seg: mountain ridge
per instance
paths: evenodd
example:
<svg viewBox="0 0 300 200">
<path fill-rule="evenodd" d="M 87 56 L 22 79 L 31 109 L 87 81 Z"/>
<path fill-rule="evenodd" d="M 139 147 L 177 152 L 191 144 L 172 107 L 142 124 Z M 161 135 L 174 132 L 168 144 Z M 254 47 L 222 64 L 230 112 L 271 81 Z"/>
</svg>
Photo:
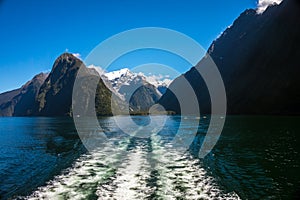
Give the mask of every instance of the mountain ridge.
<svg viewBox="0 0 300 200">
<path fill-rule="evenodd" d="M 149 108 L 154 105 L 161 95 L 156 87 L 147 82 L 145 77 L 129 71 L 129 69 L 122 69 L 128 75 L 120 74 L 110 79 L 103 75 L 101 76 L 95 67 L 90 68 L 85 66 L 81 60 L 69 53 L 62 53 L 55 61 L 49 74 L 40 73 L 21 87 L 21 88 L 0 94 L 0 116 L 72 116 L 72 99 L 78 97 L 82 104 L 75 102 L 73 105 L 80 107 L 81 114 L 86 115 L 96 108 L 96 114 L 100 116 L 112 115 L 112 111 L 111 106 L 114 106 L 117 114 L 124 114 L 128 113 L 124 108 L 135 114 L 139 113 L 143 114 L 147 113 Z M 73 91 L 76 78 L 80 70 L 80 75 L 76 90 L 77 91 Z M 125 100 L 129 102 L 129 108 L 126 108 Z M 90 98 L 95 95 L 95 99 Z M 35 87 L 30 86 L 34 84 Z"/>
<path fill-rule="evenodd" d="M 46 73 L 41 73 L 31 78 L 33 79 L 24 84 L 21 88 L 0 94 L 0 116 L 24 116 L 31 115 L 33 111 L 33 106 L 35 103 L 35 99 L 41 86 L 48 76 L 48 74 Z"/>
<path fill-rule="evenodd" d="M 144 112 L 157 102 L 163 106 L 166 110 L 180 114 L 180 106 L 176 96 L 172 93 L 172 89 L 181 88 L 178 84 L 181 78 L 187 79 L 197 96 L 198 103 L 202 113 L 209 114 L 211 105 L 209 94 L 205 83 L 197 69 L 205 64 L 208 59 L 213 59 L 222 76 L 227 94 L 227 102 L 228 114 L 242 114 L 299 115 L 300 89 L 298 82 L 300 49 L 296 46 L 300 43 L 300 6 L 297 0 L 283 0 L 281 4 L 268 7 L 263 13 L 258 14 L 256 10 L 250 9 L 243 12 L 210 46 L 205 57 L 194 67 L 184 74 L 175 79 L 170 85 L 170 89 L 155 87 L 145 77 L 134 74 L 130 84 L 137 84 L 127 87 L 130 73 L 128 69 L 123 70 L 126 76 L 115 72 L 116 77 L 105 77 L 97 73 L 97 69 L 87 68 L 82 61 L 69 53 L 64 53 L 56 59 L 49 75 L 39 74 L 21 88 L 0 94 L 0 116 L 72 116 L 72 95 L 74 82 L 79 69 L 83 69 L 86 79 L 99 80 L 96 86 L 96 99 L 89 99 L 92 93 L 87 84 L 81 86 L 86 96 L 86 109 L 92 109 L 89 107 L 95 100 L 96 104 L 97 115 L 111 115 L 111 106 L 122 105 L 122 97 L 129 102 L 131 111 L 140 111 Z M 118 97 L 113 103 L 111 97 L 113 93 Z M 135 96 L 130 95 L 131 86 L 136 90 L 131 91 Z M 158 93 L 162 91 L 164 93 L 160 99 Z M 184 89 L 180 92 L 184 95 Z"/>
<path fill-rule="evenodd" d="M 196 66 L 192 68 L 182 76 L 188 80 L 196 94 L 199 104 L 202 113 L 208 114 L 211 112 L 210 98 L 205 83 L 202 78 L 198 73 L 196 69 L 202 66 L 211 57 L 217 66 L 223 78 L 227 96 L 227 106 L 228 114 L 289 115 L 300 115 L 300 110 L 298 103 L 300 99 L 298 79 L 300 50 L 297 45 L 300 44 L 300 8 L 299 3 L 295 0 L 284 0 L 281 4 L 268 7 L 263 14 L 257 14 L 255 10 L 251 9 L 245 11 L 235 21 L 231 27 L 226 29 L 221 36 L 213 42 L 207 52 L 207 54 Z M 171 90 L 167 91 L 158 102 L 168 110 L 174 111 L 179 114 L 180 112 L 180 106 Z M 176 78 L 170 86 L 170 89 L 175 86 L 177 81 Z"/>
</svg>

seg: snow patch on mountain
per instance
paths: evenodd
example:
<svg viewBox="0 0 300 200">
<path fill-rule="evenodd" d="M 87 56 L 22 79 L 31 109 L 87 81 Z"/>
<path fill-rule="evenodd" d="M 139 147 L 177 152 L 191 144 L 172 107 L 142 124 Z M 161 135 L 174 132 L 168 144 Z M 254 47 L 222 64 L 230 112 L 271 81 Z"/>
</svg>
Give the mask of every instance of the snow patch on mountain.
<svg viewBox="0 0 300 200">
<path fill-rule="evenodd" d="M 147 83 L 148 82 L 156 87 L 164 86 L 167 87 L 171 84 L 172 80 L 169 77 L 169 76 L 157 75 L 146 76 L 143 74 L 142 74 L 146 79 Z"/>
<path fill-rule="evenodd" d="M 127 76 L 132 77 L 133 75 L 128 68 L 124 68 L 116 71 L 109 72 L 104 74 L 108 79 L 108 80 L 112 81 L 113 80 L 119 79 L 123 76 Z"/>
<path fill-rule="evenodd" d="M 170 85 L 173 80 L 167 75 L 164 76 L 160 74 L 158 75 L 154 75 L 152 74 L 148 76 L 141 72 L 136 73 L 131 71 L 127 68 L 120 69 L 115 71 L 107 72 L 102 68 L 98 66 L 92 65 L 91 65 L 87 67 L 92 68 L 97 71 L 104 81 L 109 81 L 115 91 L 119 92 L 122 86 L 127 85 L 127 86 L 132 85 L 143 85 L 148 83 L 154 86 L 159 89 L 159 90 L 162 94 L 164 90 L 160 90 L 159 88 L 166 88 Z"/>
<path fill-rule="evenodd" d="M 262 14 L 270 5 L 278 5 L 283 1 L 281 0 L 259 0 L 258 3 L 257 8 L 257 12 L 258 14 Z"/>
</svg>

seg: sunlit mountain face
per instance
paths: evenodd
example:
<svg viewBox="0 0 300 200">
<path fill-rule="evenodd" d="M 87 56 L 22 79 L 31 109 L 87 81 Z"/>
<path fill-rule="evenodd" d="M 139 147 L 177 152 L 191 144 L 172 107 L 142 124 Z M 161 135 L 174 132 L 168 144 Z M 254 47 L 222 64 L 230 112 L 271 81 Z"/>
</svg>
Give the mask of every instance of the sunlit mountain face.
<svg viewBox="0 0 300 200">
<path fill-rule="evenodd" d="M 165 92 L 167 87 L 171 84 L 172 80 L 170 77 L 161 75 L 162 74 L 156 75 L 145 75 L 144 73 L 140 72 L 133 72 L 129 69 L 127 68 L 123 68 L 119 70 L 109 72 L 105 72 L 102 68 L 92 65 L 91 64 L 90 68 L 94 68 L 102 77 L 103 81 L 104 80 L 112 86 L 113 90 L 117 92 L 121 95 L 124 95 L 124 92 L 122 92 L 122 87 L 127 85 L 141 85 L 150 84 L 157 88 L 161 96 Z"/>
</svg>

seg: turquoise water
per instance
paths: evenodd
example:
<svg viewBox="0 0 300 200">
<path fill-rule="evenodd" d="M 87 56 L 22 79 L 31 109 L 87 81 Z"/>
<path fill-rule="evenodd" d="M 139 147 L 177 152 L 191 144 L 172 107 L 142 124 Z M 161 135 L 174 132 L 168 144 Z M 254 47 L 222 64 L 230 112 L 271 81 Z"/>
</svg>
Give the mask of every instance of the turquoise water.
<svg viewBox="0 0 300 200">
<path fill-rule="evenodd" d="M 106 135 L 114 144 L 113 149 L 108 146 L 99 146 L 91 151 L 87 151 L 81 142 L 74 127 L 72 118 L 0 118 L 0 199 L 14 198 L 25 199 L 168 199 L 295 199 L 299 193 L 300 180 L 299 163 L 299 117 L 271 117 L 231 116 L 227 117 L 223 132 L 215 148 L 203 159 L 197 158 L 197 153 L 205 136 L 205 132 L 209 122 L 209 117 L 201 119 L 200 127 L 193 127 L 193 119 L 188 117 L 182 121 L 179 116 L 169 116 L 163 129 L 156 133 L 150 132 L 157 127 L 148 127 L 145 132 L 149 132 L 148 137 L 140 138 L 129 136 L 118 129 L 112 117 L 98 119 Z M 184 132 L 188 135 L 193 128 L 198 128 L 198 132 L 188 152 L 167 147 L 175 136 L 180 124 L 184 124 Z M 145 116 L 133 116 L 134 121 L 140 125 L 149 124 L 149 118 Z M 125 122 L 129 117 L 124 117 Z"/>
</svg>

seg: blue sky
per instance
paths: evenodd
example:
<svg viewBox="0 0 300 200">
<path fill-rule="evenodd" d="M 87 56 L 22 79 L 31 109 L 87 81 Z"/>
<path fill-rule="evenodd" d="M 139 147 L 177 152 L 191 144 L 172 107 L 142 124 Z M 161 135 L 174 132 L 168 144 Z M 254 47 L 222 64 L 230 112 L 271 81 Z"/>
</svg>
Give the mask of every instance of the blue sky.
<svg viewBox="0 0 300 200">
<path fill-rule="evenodd" d="M 172 29 L 183 33 L 193 38 L 207 50 L 211 42 L 247 8 L 255 8 L 257 3 L 256 0 L 228 0 L 224 1 L 216 0 L 120 0 L 79 1 L 77 0 L 63 1 L 38 1 L 28 0 L 24 1 L 14 0 L 2 0 L 0 3 L 0 24 L 1 28 L 0 35 L 0 52 L 1 56 L 0 63 L 0 92 L 2 92 L 19 87 L 38 73 L 43 71 L 47 71 L 51 68 L 55 58 L 68 49 L 69 52 L 80 53 L 83 60 L 95 46 L 102 41 L 115 34 L 130 29 L 142 27 L 162 27 Z M 188 68 L 184 67 L 178 69 L 181 73 L 185 72 Z M 129 62 L 124 65 L 130 65 Z"/>
</svg>

